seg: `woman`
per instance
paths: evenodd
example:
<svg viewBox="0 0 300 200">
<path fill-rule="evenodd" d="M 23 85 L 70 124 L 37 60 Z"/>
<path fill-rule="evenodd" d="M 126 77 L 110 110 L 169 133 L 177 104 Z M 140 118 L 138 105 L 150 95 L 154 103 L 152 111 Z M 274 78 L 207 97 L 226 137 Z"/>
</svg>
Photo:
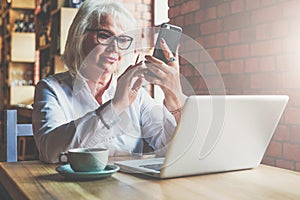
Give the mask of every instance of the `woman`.
<svg viewBox="0 0 300 200">
<path fill-rule="evenodd" d="M 59 154 L 71 148 L 84 147 L 104 147 L 109 149 L 110 156 L 141 154 L 143 147 L 142 138 L 159 154 L 164 153 L 166 147 L 171 138 L 180 117 L 180 112 L 185 100 L 185 96 L 182 92 L 179 77 L 178 55 L 174 57 L 163 40 L 161 41 L 166 57 L 173 60 L 167 65 L 152 56 L 145 56 L 146 64 L 142 61 L 130 66 L 118 79 L 115 74 L 119 70 L 121 62 L 131 49 L 133 37 L 127 34 L 134 22 L 132 15 L 126 10 L 122 4 L 115 1 L 101 0 L 86 0 L 80 8 L 72 23 L 69 31 L 64 54 L 62 58 L 69 71 L 57 74 L 40 81 L 36 87 L 34 103 L 33 120 L 34 136 L 41 160 L 51 163 L 58 162 Z M 160 86 L 165 94 L 164 105 L 153 100 L 141 87 L 143 79 Z M 150 76 L 149 70 L 157 76 Z"/>
</svg>

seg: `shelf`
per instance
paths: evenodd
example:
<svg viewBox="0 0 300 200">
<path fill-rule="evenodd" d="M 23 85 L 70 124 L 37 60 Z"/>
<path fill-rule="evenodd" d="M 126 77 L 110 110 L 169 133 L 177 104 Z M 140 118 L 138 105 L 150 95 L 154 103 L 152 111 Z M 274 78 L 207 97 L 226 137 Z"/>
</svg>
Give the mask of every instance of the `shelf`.
<svg viewBox="0 0 300 200">
<path fill-rule="evenodd" d="M 64 0 L 45 0 L 41 1 L 33 0 L 13 0 L 9 7 L 6 1 L 0 2 L 5 8 L 1 9 L 0 35 L 1 49 L 0 58 L 1 56 L 1 71 L 0 76 L 3 86 L 0 92 L 0 100 L 2 103 L 0 107 L 21 104 L 30 104 L 33 100 L 34 87 L 33 82 L 36 84 L 41 78 L 44 78 L 54 73 L 65 71 L 64 65 L 60 58 L 64 50 L 65 44 L 67 37 L 68 30 L 77 12 L 78 8 L 74 8 L 62 7 L 68 2 Z M 18 24 L 16 20 L 20 19 L 25 21 L 25 17 L 31 17 L 32 14 L 34 17 L 34 32 L 14 32 Z M 40 7 L 35 4 L 43 1 L 43 6 Z"/>
<path fill-rule="evenodd" d="M 60 25 L 61 29 L 60 34 L 60 54 L 62 55 L 64 51 L 65 45 L 67 38 L 69 28 L 78 10 L 77 8 L 72 8 L 62 7 L 61 10 L 61 16 Z"/>
<path fill-rule="evenodd" d="M 27 86 L 16 86 L 10 87 L 10 100 L 9 104 L 12 105 L 17 105 L 21 104 L 26 105 L 31 105 L 33 102 L 35 86 L 31 85 Z"/>
<path fill-rule="evenodd" d="M 36 41 L 35 33 L 15 32 L 13 32 L 11 37 L 11 61 L 18 62 L 32 62 L 32 64 L 35 60 L 35 49 L 36 45 L 35 41 Z M 22 49 L 25 48 L 26 50 Z"/>
<path fill-rule="evenodd" d="M 13 0 L 11 6 L 11 8 L 18 9 L 33 9 L 31 10 L 35 9 L 35 0 Z"/>
</svg>

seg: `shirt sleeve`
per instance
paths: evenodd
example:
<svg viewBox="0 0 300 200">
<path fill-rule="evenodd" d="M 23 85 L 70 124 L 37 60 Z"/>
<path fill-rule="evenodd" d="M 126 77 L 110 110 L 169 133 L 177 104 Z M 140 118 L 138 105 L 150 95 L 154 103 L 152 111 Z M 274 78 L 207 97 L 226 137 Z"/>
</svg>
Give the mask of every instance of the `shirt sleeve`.
<svg viewBox="0 0 300 200">
<path fill-rule="evenodd" d="M 57 92 L 50 84 L 45 81 L 41 81 L 36 87 L 33 108 L 33 122 L 34 136 L 37 148 L 38 148 L 41 160 L 50 163 L 57 163 L 60 153 L 66 151 L 70 148 L 85 147 L 90 147 L 96 144 L 105 143 L 108 139 L 110 137 L 109 130 L 104 123 L 109 123 L 111 126 L 118 121 L 118 116 L 114 113 L 113 109 L 109 103 L 102 105 L 108 108 L 102 108 L 101 115 L 106 119 L 111 119 L 107 122 L 103 122 L 97 114 L 98 109 L 87 112 L 85 115 L 74 120 L 70 120 L 66 115 L 65 109 L 59 100 Z"/>
</svg>

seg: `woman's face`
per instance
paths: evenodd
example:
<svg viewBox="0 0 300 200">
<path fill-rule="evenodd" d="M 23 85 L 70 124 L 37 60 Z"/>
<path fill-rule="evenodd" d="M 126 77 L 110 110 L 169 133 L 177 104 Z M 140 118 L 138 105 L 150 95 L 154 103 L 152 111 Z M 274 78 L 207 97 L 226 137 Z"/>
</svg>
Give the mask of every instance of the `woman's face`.
<svg viewBox="0 0 300 200">
<path fill-rule="evenodd" d="M 121 26 L 119 21 L 114 19 L 109 15 L 101 17 L 101 23 L 100 25 L 101 33 L 96 31 L 87 31 L 87 36 L 83 43 L 83 50 L 85 55 L 85 59 L 84 61 L 86 65 L 89 70 L 89 74 L 95 76 L 97 73 L 97 76 L 110 75 L 116 71 L 119 67 L 119 62 L 121 59 L 121 51 L 118 47 L 116 39 L 109 44 L 105 45 L 99 44 L 97 40 L 97 36 L 104 37 L 117 36 L 124 32 Z"/>
</svg>

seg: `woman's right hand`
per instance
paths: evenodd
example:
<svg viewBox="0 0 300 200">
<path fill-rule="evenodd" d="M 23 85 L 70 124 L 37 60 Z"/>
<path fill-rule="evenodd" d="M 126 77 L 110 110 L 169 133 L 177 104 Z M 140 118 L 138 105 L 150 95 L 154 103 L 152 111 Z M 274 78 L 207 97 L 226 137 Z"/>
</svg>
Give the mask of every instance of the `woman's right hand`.
<svg viewBox="0 0 300 200">
<path fill-rule="evenodd" d="M 134 65 L 130 65 L 125 71 L 118 79 L 117 84 L 117 86 L 114 98 L 112 100 L 112 104 L 117 114 L 121 113 L 131 105 L 136 98 L 138 92 L 141 87 L 142 83 L 142 79 L 141 75 L 145 72 L 144 62 L 140 60 L 140 62 Z M 138 77 L 137 78 L 133 84 L 131 88 L 131 83 L 134 77 Z"/>
</svg>

